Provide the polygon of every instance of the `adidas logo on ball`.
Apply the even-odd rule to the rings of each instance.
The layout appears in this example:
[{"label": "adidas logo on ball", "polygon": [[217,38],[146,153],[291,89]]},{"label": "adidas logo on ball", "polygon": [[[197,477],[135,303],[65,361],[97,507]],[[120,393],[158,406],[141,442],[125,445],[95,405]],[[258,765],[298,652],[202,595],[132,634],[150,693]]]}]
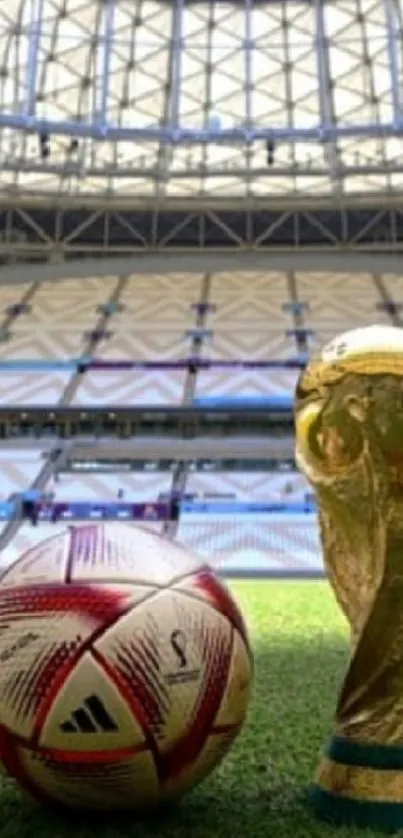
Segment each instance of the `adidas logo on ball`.
[{"label": "adidas logo on ball", "polygon": [[64,722],[60,724],[60,729],[65,733],[83,733],[114,732],[118,730],[118,726],[109,714],[100,699],[96,695],[91,695],[77,708],[73,712]]}]

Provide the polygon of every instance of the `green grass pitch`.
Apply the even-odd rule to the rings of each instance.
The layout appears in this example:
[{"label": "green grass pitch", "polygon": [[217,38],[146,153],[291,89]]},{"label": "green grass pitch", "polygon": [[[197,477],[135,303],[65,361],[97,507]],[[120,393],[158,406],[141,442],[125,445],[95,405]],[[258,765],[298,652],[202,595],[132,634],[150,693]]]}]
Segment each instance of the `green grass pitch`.
[{"label": "green grass pitch", "polygon": [[0,838],[143,838],[268,838],[359,838],[377,835],[352,829],[334,829],[314,819],[305,803],[304,791],[314,772],[321,747],[331,729],[332,717],[348,654],[348,630],[326,582],[314,581],[243,581],[230,584],[244,611],[249,626],[256,657],[256,675],[253,699],[247,723],[230,756],[210,778],[179,805],[140,824],[131,815],[123,818],[85,817],[45,809],[22,795],[11,780],[4,778],[0,790]]}]

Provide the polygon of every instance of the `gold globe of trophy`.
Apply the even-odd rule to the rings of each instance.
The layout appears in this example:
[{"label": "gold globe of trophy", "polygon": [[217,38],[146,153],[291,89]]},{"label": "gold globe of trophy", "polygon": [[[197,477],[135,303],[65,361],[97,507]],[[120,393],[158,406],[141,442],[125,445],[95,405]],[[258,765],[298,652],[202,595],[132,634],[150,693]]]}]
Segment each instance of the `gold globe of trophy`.
[{"label": "gold globe of trophy", "polygon": [[338,702],[333,735],[320,764],[310,795],[312,806],[321,818],[334,823],[347,823],[393,831],[403,828],[403,329],[384,326],[372,326],[345,333],[333,340],[307,367],[301,376],[296,390],[296,453],[298,465],[316,491],[322,545],[327,573],[339,604],[351,626],[351,659]]}]

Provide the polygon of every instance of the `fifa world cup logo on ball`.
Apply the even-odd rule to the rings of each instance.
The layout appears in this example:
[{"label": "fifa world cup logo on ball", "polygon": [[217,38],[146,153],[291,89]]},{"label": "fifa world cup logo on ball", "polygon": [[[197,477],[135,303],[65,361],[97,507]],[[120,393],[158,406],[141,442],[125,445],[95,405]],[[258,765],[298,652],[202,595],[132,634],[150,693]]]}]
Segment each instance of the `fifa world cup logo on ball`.
[{"label": "fifa world cup logo on ball", "polygon": [[296,393],[296,453],[298,465],[316,491],[322,547],[328,576],[338,601],[351,627],[351,658],[337,706],[333,735],[322,758],[311,791],[311,801],[318,815],[330,821],[376,827],[394,831],[403,827],[403,330],[391,327],[374,326],[349,332],[332,341],[308,366],[301,376]]}]

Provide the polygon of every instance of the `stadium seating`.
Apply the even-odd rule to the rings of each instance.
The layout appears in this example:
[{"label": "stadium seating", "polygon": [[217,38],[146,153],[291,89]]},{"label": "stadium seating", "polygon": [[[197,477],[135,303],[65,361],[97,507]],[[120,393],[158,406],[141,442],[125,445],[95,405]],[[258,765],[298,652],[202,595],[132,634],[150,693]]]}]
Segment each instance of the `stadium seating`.
[{"label": "stadium seating", "polygon": [[[262,399],[292,396],[299,369],[264,367],[269,362],[304,358],[336,334],[359,325],[393,322],[393,307],[400,303],[400,278],[383,276],[383,297],[374,278],[368,275],[328,275],[296,273],[291,279],[283,273],[257,273],[215,274],[207,279],[199,275],[131,276],[124,281],[111,277],[38,284],[25,299],[29,287],[0,287],[0,368],[0,404],[142,405],[177,405],[201,399]],[[317,525],[314,514],[254,511],[229,514],[195,511],[189,505],[182,509],[176,537],[229,572],[320,572]],[[304,503],[309,489],[301,476],[287,472],[241,471],[198,472],[187,467],[186,494],[206,501]],[[53,488],[57,502],[112,502],[119,497],[126,502],[151,502],[170,494],[172,482],[171,472],[63,474]],[[41,474],[45,462],[40,451],[0,449],[2,484],[1,501],[25,490]],[[9,561],[35,541],[67,524],[41,524],[36,528],[24,524],[2,555],[2,564]],[[154,369],[119,369],[119,362],[127,360],[156,365]],[[191,358],[214,362],[210,369],[186,368],[185,360]],[[90,369],[93,359],[103,362],[105,369]],[[147,522],[143,524],[161,531],[163,523]],[[172,364],[172,368],[158,368],[158,363]],[[235,359],[243,364],[227,366]]]},{"label": "stadium seating", "polygon": [[[295,274],[298,301],[291,299],[286,274],[241,273],[234,274],[214,274],[202,297],[202,277],[183,275],[129,277],[114,302],[107,303],[117,285],[117,278],[94,279],[82,283],[78,280],[67,280],[59,284],[41,283],[26,303],[21,305],[21,291],[7,287],[0,288],[0,306],[4,317],[0,330],[0,364],[22,362],[22,368],[3,375],[0,387],[0,403],[57,403],[74,371],[59,365],[94,358],[110,363],[124,360],[178,362],[196,354],[202,359],[217,362],[240,360],[248,363],[286,360],[311,351],[345,329],[372,322],[390,322],[391,318],[370,276]],[[105,404],[113,391],[116,404],[179,404],[183,401],[186,370],[166,369],[160,370],[89,370],[83,373],[72,397],[72,404]],[[234,369],[200,369],[196,377],[195,397],[265,397],[269,395],[292,394],[298,371],[283,369]],[[384,277],[391,304],[398,295],[395,277]],[[59,364],[58,368],[39,371],[28,368],[34,362]],[[296,310],[300,319],[295,322]]]}]

